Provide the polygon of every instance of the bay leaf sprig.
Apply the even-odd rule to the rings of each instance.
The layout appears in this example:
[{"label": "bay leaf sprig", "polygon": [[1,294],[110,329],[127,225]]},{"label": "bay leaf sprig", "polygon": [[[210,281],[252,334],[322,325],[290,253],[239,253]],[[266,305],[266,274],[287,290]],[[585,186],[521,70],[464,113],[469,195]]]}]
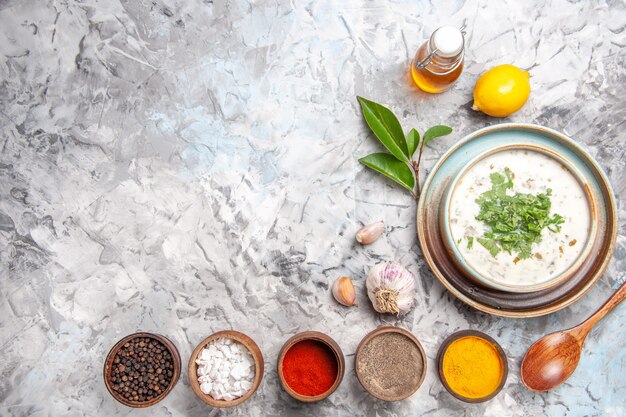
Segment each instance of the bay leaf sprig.
[{"label": "bay leaf sprig", "polygon": [[[427,129],[420,142],[420,135],[415,128],[411,129],[406,136],[398,119],[391,110],[384,106],[361,97],[357,96],[364,117],[366,122],[376,137],[390,153],[383,152],[371,154],[359,159],[360,163],[384,175],[410,191],[414,198],[418,201],[420,193],[419,173],[422,156],[425,147],[435,138],[447,135],[453,131],[450,127],[443,125],[437,125]],[[417,159],[413,158],[417,151]]]}]

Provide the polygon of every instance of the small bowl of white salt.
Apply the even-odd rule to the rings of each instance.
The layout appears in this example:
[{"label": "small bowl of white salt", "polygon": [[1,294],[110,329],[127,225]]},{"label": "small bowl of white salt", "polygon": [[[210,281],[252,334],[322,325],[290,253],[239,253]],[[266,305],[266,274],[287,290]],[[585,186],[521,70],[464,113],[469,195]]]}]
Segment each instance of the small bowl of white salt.
[{"label": "small bowl of white salt", "polygon": [[214,407],[223,408],[236,406],[244,402],[254,394],[263,378],[264,362],[262,354],[257,344],[248,336],[240,332],[229,330],[214,333],[205,339],[196,347],[191,356],[188,367],[188,379],[195,394],[204,402]]}]

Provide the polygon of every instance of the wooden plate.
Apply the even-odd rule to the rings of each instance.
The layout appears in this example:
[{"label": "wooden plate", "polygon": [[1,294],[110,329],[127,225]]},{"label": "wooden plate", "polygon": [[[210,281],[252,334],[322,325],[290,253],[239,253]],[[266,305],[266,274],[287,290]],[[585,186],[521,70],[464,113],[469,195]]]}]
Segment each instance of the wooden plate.
[{"label": "wooden plate", "polygon": [[[443,285],[462,301],[479,310],[495,315],[511,317],[531,317],[544,315],[564,308],[580,299],[597,281],[606,269],[613,253],[617,234],[617,216],[613,192],[606,176],[592,157],[571,139],[560,133],[541,126],[525,124],[500,124],[479,130],[469,135],[451,148],[441,157],[429,175],[423,187],[417,214],[417,231],[423,254],[433,272]],[[586,186],[597,204],[595,235],[590,237],[591,243],[590,254],[580,266],[567,280],[549,288],[533,292],[521,293],[507,292],[477,285],[466,274],[451,257],[440,232],[440,205],[450,181],[472,160],[494,148],[508,145],[527,145],[547,148],[569,160],[586,181]]]},{"label": "wooden plate", "polygon": [[[217,408],[227,408],[236,406],[244,402],[251,397],[258,388],[263,377],[264,367],[264,362],[262,354],[257,344],[249,337],[241,332],[230,330],[225,330],[214,333],[206,338],[196,347],[191,355],[188,366],[188,379],[192,389],[198,398],[207,404]],[[204,347],[210,342],[219,338],[228,338],[243,344],[251,353],[255,362],[255,376],[252,386],[248,392],[242,396],[231,401],[217,400],[201,391],[197,375],[197,368],[196,359]]]}]

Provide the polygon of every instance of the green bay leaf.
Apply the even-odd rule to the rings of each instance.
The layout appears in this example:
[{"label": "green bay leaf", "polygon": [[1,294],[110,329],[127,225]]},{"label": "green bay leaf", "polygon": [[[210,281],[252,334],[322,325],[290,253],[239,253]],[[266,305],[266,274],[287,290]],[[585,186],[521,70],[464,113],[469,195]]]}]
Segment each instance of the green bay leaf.
[{"label": "green bay leaf", "polygon": [[412,171],[406,164],[392,155],[385,153],[374,153],[359,159],[359,162],[368,167],[386,176],[401,185],[412,193],[415,185],[415,179]]},{"label": "green bay leaf", "polygon": [[409,131],[409,132],[406,139],[408,150],[408,154],[409,158],[414,154],[417,149],[419,145],[420,137],[418,132],[414,128]]},{"label": "green bay leaf", "polygon": [[361,106],[363,115],[369,127],[382,144],[399,160],[407,162],[410,156],[408,150],[403,130],[397,118],[392,111],[384,106],[361,97],[356,96]]},{"label": "green bay leaf", "polygon": [[449,126],[443,125],[437,125],[430,128],[424,133],[423,140],[425,147],[431,141],[435,138],[443,136],[450,134],[453,130]]}]

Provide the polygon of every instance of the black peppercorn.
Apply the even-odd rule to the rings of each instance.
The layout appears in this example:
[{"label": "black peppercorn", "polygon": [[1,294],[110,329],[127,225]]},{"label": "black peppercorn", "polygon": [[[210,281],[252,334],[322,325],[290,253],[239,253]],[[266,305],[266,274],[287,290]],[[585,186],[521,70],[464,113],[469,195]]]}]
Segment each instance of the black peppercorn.
[{"label": "black peppercorn", "polygon": [[112,388],[120,397],[128,401],[139,402],[146,402],[155,399],[167,389],[172,382],[173,375],[172,368],[172,354],[161,342],[150,338],[135,338],[124,344],[116,354],[113,360],[111,372],[109,376]]}]

